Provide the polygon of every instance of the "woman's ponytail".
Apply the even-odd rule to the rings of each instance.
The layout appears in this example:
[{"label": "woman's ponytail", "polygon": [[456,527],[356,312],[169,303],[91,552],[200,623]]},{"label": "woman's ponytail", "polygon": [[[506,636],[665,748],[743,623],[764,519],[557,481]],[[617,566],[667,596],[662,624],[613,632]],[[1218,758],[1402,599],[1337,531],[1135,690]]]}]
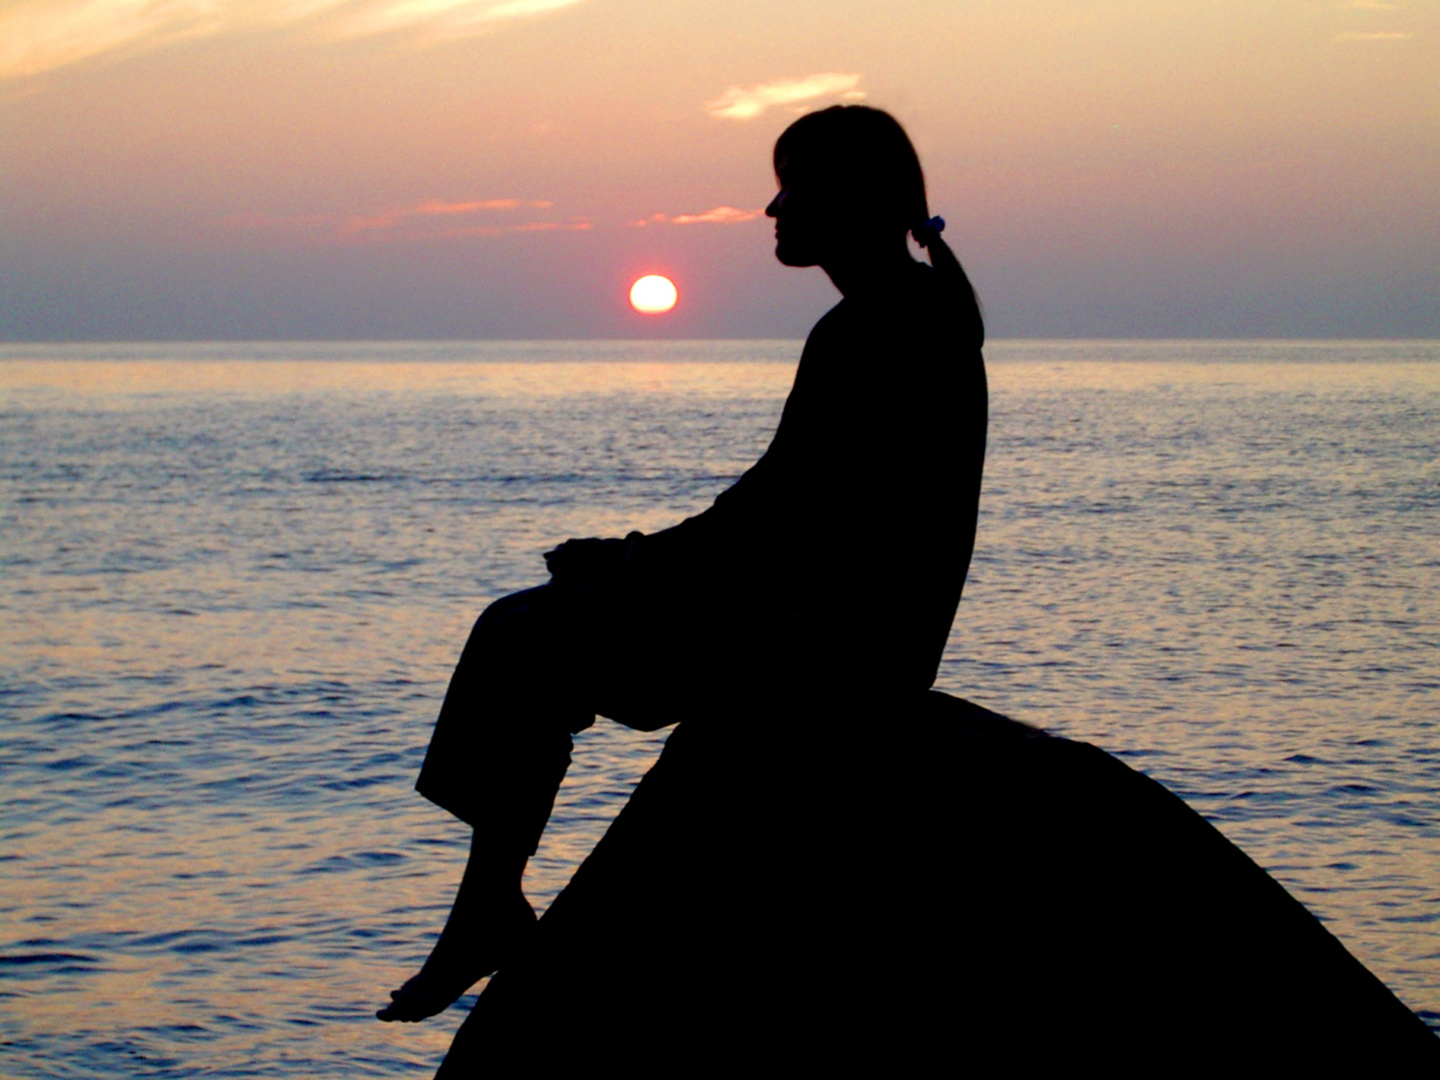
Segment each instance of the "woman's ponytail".
[{"label": "woman's ponytail", "polygon": [[983,346],[985,337],[983,319],[976,294],[966,272],[949,246],[939,235],[946,225],[942,217],[930,218],[911,229],[917,243],[928,251],[931,264],[943,286],[952,291],[956,298],[960,317],[971,328],[969,334],[976,348]]}]

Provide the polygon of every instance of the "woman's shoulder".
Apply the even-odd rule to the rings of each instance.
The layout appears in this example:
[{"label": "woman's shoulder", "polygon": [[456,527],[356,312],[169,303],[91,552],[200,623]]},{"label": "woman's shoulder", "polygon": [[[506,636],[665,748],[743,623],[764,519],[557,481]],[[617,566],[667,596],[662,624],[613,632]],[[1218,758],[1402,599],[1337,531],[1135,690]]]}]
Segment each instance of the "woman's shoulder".
[{"label": "woman's shoulder", "polygon": [[848,298],[843,298],[820,317],[811,329],[806,339],[807,348],[813,344],[821,344],[837,337],[843,340],[847,325],[853,322],[855,314],[853,303]]},{"label": "woman's shoulder", "polygon": [[848,317],[843,333],[847,339],[872,345],[882,341],[913,351],[953,353],[959,351],[972,351],[975,338],[972,307],[928,264],[916,263],[914,267],[888,289],[856,304],[846,313]]},{"label": "woman's shoulder", "polygon": [[912,389],[925,382],[927,375],[947,383],[957,380],[966,383],[982,363],[976,341],[973,312],[928,264],[918,263],[883,290],[842,299],[818,321],[807,339],[805,353],[814,359],[804,367],[824,369],[826,379],[841,378],[843,373],[861,376],[874,393],[874,376],[881,371],[909,371],[904,384]]}]

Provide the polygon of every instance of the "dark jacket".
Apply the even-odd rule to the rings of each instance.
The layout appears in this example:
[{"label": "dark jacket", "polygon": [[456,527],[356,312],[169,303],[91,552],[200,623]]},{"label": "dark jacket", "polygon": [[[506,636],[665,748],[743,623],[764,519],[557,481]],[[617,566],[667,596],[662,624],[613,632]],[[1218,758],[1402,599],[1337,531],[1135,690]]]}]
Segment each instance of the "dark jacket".
[{"label": "dark jacket", "polygon": [[987,388],[973,301],[947,296],[934,271],[918,263],[910,281],[884,294],[846,298],[821,319],[809,336],[775,436],[765,455],[707,510],[671,528],[636,541],[625,563],[626,588],[662,610],[700,612],[706,619],[706,646],[732,656],[744,670],[783,670],[802,679],[856,678],[879,689],[924,689],[932,684],[958,603],[974,543],[987,421]]}]

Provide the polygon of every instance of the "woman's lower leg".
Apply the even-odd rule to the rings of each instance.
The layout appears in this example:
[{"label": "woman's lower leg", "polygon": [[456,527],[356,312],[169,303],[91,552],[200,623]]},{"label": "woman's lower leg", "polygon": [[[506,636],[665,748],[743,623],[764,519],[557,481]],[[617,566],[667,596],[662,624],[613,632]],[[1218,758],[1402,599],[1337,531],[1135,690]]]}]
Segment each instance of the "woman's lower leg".
[{"label": "woman's lower leg", "polygon": [[578,700],[573,687],[585,665],[566,655],[564,609],[544,602],[547,586],[497,601],[476,623],[448,689],[417,786],[422,794],[475,827],[468,862],[446,925],[420,972],[391,994],[392,1003],[377,1013],[381,1020],[419,1020],[442,1011],[477,981],[507,962],[523,944],[536,920],[519,884],[527,861],[539,841],[570,760],[571,734],[592,724],[595,714]]},{"label": "woman's lower leg", "polygon": [[523,946],[535,924],[535,916],[521,889],[521,878],[528,855],[521,846],[508,845],[500,847],[477,831],[473,836],[470,856],[445,927],[420,972],[391,994],[392,1003],[376,1013],[381,1021],[418,1021],[443,1011],[479,979],[494,972]]}]

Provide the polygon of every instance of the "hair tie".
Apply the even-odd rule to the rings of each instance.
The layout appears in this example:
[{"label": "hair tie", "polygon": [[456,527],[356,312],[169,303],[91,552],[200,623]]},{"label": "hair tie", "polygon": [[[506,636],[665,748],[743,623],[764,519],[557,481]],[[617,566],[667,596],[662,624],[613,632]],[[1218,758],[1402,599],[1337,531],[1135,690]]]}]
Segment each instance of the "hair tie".
[{"label": "hair tie", "polygon": [[946,224],[944,218],[938,215],[928,219],[920,225],[912,228],[912,234],[920,247],[926,247],[943,232]]}]

